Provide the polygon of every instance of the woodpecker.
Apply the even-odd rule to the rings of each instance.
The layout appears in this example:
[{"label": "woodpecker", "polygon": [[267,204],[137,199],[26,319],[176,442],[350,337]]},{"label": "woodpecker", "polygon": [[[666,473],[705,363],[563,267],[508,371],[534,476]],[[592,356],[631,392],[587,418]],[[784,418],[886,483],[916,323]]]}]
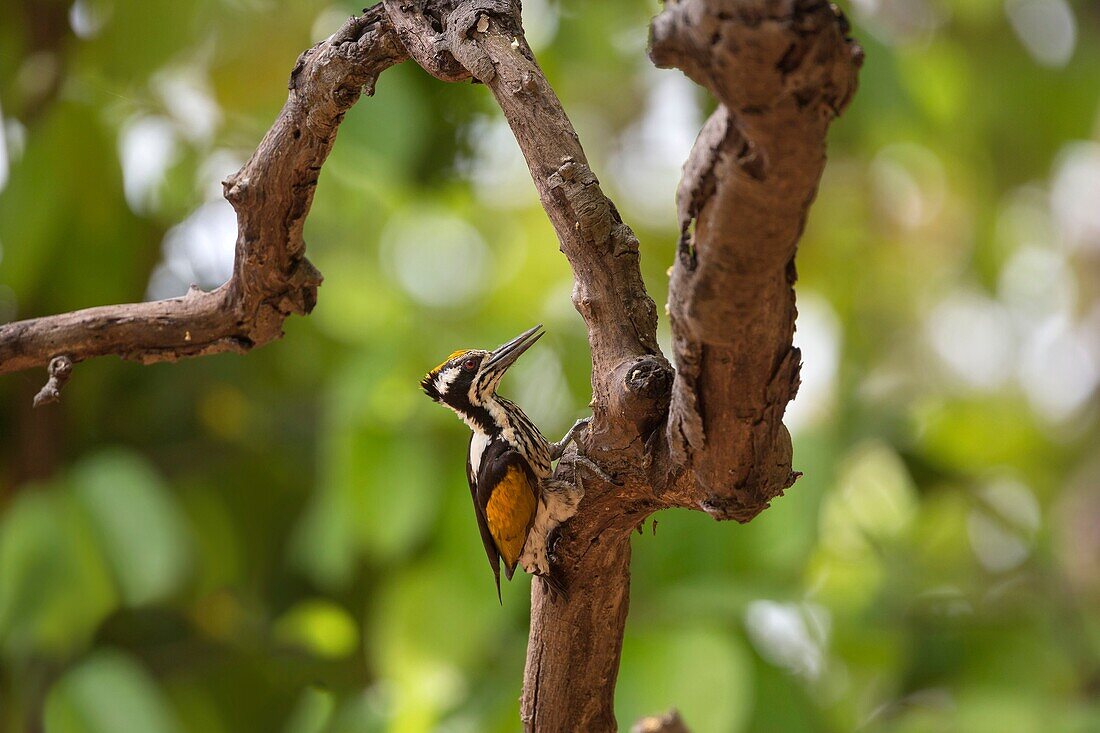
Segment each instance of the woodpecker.
[{"label": "woodpecker", "polygon": [[427,396],[454,411],[472,430],[467,459],[467,476],[481,537],[500,597],[500,561],[510,581],[517,565],[542,578],[559,592],[562,588],[551,574],[547,547],[549,534],[561,523],[574,515],[584,492],[579,482],[569,484],[551,478],[551,462],[560,458],[580,430],[587,427],[588,419],[578,420],[560,442],[550,443],[519,406],[495,392],[507,369],[544,334],[539,324],[492,351],[469,349],[458,350],[424,376],[420,384]]}]

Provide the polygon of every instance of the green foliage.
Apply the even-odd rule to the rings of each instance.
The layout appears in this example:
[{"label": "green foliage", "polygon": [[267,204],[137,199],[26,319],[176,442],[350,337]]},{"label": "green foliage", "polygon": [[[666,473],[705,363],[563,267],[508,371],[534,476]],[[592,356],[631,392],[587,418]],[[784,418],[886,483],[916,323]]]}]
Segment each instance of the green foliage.
[{"label": "green foliage", "polygon": [[181,586],[189,565],[187,529],[178,507],[159,478],[147,465],[129,454],[119,452],[96,455],[75,467],[72,479],[73,494],[95,526],[96,535],[114,573],[123,603],[130,605],[141,605],[165,600]]},{"label": "green foliage", "polygon": [[[868,52],[857,99],[830,133],[830,160],[799,252],[799,343],[804,352],[803,388],[789,415],[801,481],[748,526],[718,525],[699,512],[664,512],[634,538],[634,584],[617,701],[622,723],[675,706],[697,732],[1100,731],[1100,566],[1096,388],[1100,373],[1097,193],[1100,185],[1100,17],[1094,4],[1062,0],[853,3],[853,30]],[[409,64],[390,70],[345,119],[306,227],[309,255],[326,277],[314,314],[286,322],[287,338],[253,353],[147,367],[107,359],[79,364],[59,406],[29,410],[43,373],[0,379],[0,730],[327,733],[515,731],[526,637],[528,578],[512,580],[499,607],[474,523],[464,476],[466,427],[419,395],[417,379],[454,348],[493,345],[540,321],[549,331],[503,387],[555,438],[583,413],[590,398],[587,338],[569,299],[573,280],[515,145],[484,87],[440,84]],[[249,156],[281,106],[295,57],[360,7],[348,3],[274,0],[9,0],[0,9],[0,321],[218,285],[232,256],[234,230],[218,183]],[[661,311],[676,239],[673,194],[685,152],[712,103],[675,72],[653,70],[644,56],[646,23],[658,2],[526,0],[526,29],[608,192],[641,238],[643,275]]]},{"label": "green foliage", "polygon": [[53,686],[46,701],[44,718],[45,730],[51,733],[177,733],[181,730],[163,693],[159,691],[153,678],[135,662],[116,651],[102,650],[94,653],[85,660],[72,668]]},{"label": "green foliage", "polygon": [[111,580],[109,567],[97,542],[90,522],[68,493],[40,488],[20,495],[5,513],[0,541],[0,582],[4,588],[0,596],[0,636],[6,656],[17,661],[40,656],[66,656],[87,643],[97,627],[117,604],[117,592]]}]

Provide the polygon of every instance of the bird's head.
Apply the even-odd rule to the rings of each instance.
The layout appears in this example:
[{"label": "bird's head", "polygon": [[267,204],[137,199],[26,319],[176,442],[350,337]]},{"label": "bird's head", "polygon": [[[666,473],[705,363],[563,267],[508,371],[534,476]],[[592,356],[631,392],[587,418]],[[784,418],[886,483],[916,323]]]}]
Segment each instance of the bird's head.
[{"label": "bird's head", "polygon": [[469,414],[472,409],[479,408],[493,395],[507,369],[531,346],[543,335],[541,324],[528,330],[492,351],[478,350],[462,350],[454,352],[442,363],[425,375],[420,384],[425,393],[435,401],[447,405],[461,414]]}]

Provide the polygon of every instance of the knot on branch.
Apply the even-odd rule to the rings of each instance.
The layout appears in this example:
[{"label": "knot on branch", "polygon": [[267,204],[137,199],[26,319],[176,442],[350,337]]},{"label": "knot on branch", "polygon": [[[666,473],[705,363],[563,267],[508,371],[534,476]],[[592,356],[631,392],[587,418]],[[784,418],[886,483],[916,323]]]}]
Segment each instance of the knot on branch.
[{"label": "knot on branch", "polygon": [[222,183],[224,197],[233,206],[236,211],[244,202],[251,189],[250,184],[250,180],[246,177],[242,176],[244,169],[228,176]]},{"label": "knot on branch", "polygon": [[317,304],[317,291],[323,280],[323,276],[309,260],[303,257],[293,263],[289,272],[273,280],[259,279],[247,272],[241,281],[247,288],[243,291],[236,291],[233,296],[234,308],[239,312],[243,337],[236,340],[245,351],[283,337],[282,325],[289,315],[308,315]]},{"label": "knot on branch", "polygon": [[488,82],[495,74],[491,62],[485,54],[478,49],[472,37],[479,28],[482,17],[492,18],[504,33],[518,35],[522,33],[519,3],[514,0],[382,0],[385,8],[400,40],[411,57],[430,74],[444,81],[453,82],[465,81],[472,76],[482,82]]},{"label": "knot on branch", "polygon": [[674,374],[672,368],[664,358],[653,356],[645,356],[631,363],[626,371],[626,376],[624,381],[625,393],[637,401],[645,401],[667,405],[670,390]]},{"label": "knot on branch", "polygon": [[647,355],[621,363],[612,376],[611,383],[620,386],[610,394],[610,411],[617,425],[626,429],[622,442],[631,443],[640,435],[644,443],[663,422],[667,414],[674,376],[673,368],[662,356]]},{"label": "knot on branch", "polygon": [[285,298],[290,304],[289,309],[281,309],[285,314],[307,315],[311,313],[317,302],[317,291],[323,281],[323,277],[319,270],[307,259],[303,257],[296,264],[290,275],[288,282],[289,286]]},{"label": "knot on branch", "polygon": [[63,355],[52,358],[48,367],[49,380],[36,395],[33,400],[34,408],[59,401],[61,390],[71,377],[73,362],[70,357]]}]

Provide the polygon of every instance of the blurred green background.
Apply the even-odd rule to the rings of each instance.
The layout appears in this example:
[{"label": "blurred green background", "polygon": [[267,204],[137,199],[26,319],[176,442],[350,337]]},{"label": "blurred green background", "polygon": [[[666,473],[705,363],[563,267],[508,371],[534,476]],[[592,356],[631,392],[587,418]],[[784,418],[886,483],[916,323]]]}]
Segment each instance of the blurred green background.
[{"label": "blurred green background", "polygon": [[[830,133],[830,159],[799,255],[799,342],[804,354],[803,387],[788,416],[802,480],[751,525],[716,524],[702,513],[665,513],[634,540],[634,583],[616,707],[623,723],[677,706],[695,731],[1100,731],[1100,218],[1100,6],[1063,0],[859,0],[847,8],[867,57],[856,102]],[[467,428],[418,393],[417,378],[456,347],[493,346],[538,321],[550,332],[504,385],[549,435],[558,436],[589,403],[589,358],[582,324],[570,303],[571,278],[514,143],[483,87],[438,83],[409,63],[389,71],[344,121],[306,228],[309,255],[327,277],[313,316],[288,320],[286,339],[254,352],[144,367],[107,358],[79,365],[60,405],[31,411],[42,371],[0,378],[0,727],[56,733],[316,733],[516,731],[530,581],[518,575],[497,605],[463,479]],[[311,0],[3,0],[0,16],[0,322],[102,304],[182,294],[191,281],[212,288],[230,273],[235,222],[218,183],[246,159],[278,112],[297,53],[335,30],[358,5]],[[641,237],[645,278],[660,309],[676,239],[673,197],[681,163],[712,103],[677,72],[653,70],[643,52],[654,1],[525,0],[528,35],[577,128],[606,189]]]}]

